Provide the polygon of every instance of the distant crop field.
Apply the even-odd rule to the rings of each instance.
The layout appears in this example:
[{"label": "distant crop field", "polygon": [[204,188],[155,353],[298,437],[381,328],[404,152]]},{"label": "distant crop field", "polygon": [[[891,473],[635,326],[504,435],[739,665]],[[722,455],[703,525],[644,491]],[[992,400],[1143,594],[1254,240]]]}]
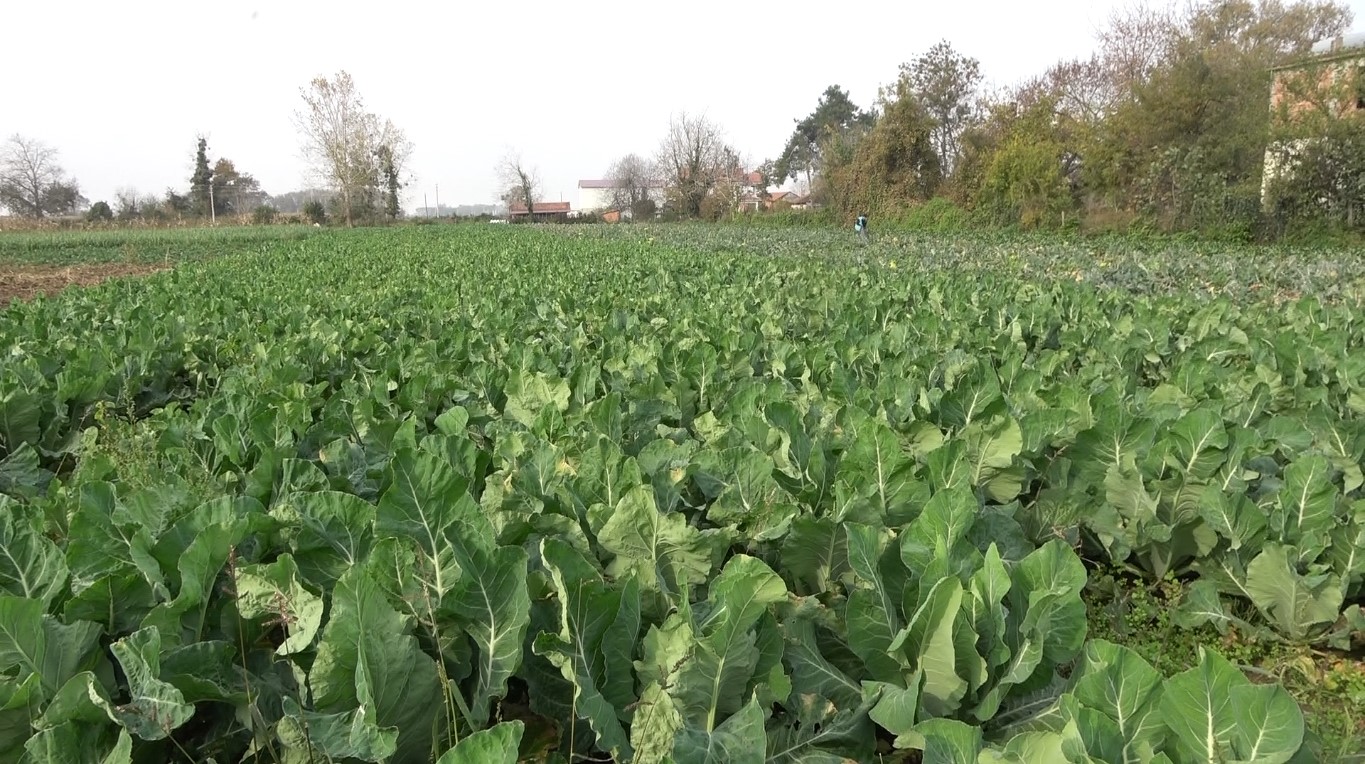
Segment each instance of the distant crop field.
[{"label": "distant crop field", "polygon": [[125,229],[0,233],[0,265],[17,264],[67,265],[117,262],[170,263],[213,256],[251,246],[264,246],[283,241],[298,241],[315,234],[316,228],[301,226],[274,226],[166,229]]},{"label": "distant crop field", "polygon": [[456,226],[333,231],[278,229],[0,238],[0,262],[95,263],[126,248],[161,271],[9,304],[0,322],[0,760],[513,762],[1334,761],[1365,754],[1365,615],[1365,323],[1365,266],[1354,252],[1060,240],[1010,235],[878,236],[866,247],[847,232],[692,226]]}]

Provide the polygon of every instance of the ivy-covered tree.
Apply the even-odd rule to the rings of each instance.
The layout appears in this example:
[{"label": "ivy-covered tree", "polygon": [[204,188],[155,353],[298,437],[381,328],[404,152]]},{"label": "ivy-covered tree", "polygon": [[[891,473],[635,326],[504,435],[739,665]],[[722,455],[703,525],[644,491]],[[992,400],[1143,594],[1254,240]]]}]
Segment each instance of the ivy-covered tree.
[{"label": "ivy-covered tree", "polygon": [[197,147],[195,157],[195,168],[190,180],[190,212],[197,216],[206,217],[210,215],[212,201],[211,196],[211,185],[213,181],[213,174],[207,152],[207,140],[201,135],[197,141]]}]

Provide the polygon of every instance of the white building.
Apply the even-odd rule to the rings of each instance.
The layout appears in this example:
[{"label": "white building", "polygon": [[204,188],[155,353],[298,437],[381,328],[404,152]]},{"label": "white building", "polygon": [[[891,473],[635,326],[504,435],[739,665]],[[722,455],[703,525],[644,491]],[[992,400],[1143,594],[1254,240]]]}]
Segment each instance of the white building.
[{"label": "white building", "polygon": [[[610,180],[598,179],[585,179],[578,182],[578,202],[575,208],[578,212],[589,213],[601,212],[611,208],[615,190],[614,184]],[[662,207],[665,197],[665,190],[662,184],[658,184],[649,188],[649,197]]]}]

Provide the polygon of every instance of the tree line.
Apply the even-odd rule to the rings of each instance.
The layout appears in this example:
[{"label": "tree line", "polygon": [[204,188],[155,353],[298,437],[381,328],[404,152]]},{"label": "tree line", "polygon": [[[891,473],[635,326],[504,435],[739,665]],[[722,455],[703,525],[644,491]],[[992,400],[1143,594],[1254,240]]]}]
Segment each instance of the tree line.
[{"label": "tree line", "polygon": [[404,185],[412,145],[395,125],[367,110],[350,75],[343,71],[331,78],[317,77],[300,91],[304,105],[294,116],[315,186],[322,187],[270,197],[256,178],[225,157],[211,158],[207,138],[197,136],[187,191],[167,188],[162,196],[120,187],[111,199],[91,203],[81,193],[79,183],[61,166],[56,149],[36,139],[14,134],[0,148],[0,206],[16,216],[38,220],[82,214],[89,221],[161,221],[250,217],[255,223],[271,223],[278,212],[301,213],[308,221],[322,223],[331,215],[347,224],[400,217],[400,192]]},{"label": "tree line", "polygon": [[[977,60],[944,40],[905,63],[865,109],[836,84],[825,89],[810,114],[798,119],[779,156],[753,168],[706,115],[675,114],[653,155],[628,154],[613,162],[607,173],[613,207],[643,215],[716,219],[734,214],[744,200],[792,179],[809,190],[812,201],[842,218],[865,213],[884,220],[911,216],[928,207],[954,219],[1027,228],[1124,228],[1140,226],[1248,237],[1317,228],[1361,230],[1365,223],[1365,86],[1365,72],[1341,82],[1359,93],[1323,94],[1314,89],[1325,79],[1309,71],[1285,103],[1324,102],[1306,115],[1271,112],[1269,99],[1276,66],[1305,57],[1314,42],[1342,34],[1351,22],[1350,10],[1334,0],[1202,0],[1180,10],[1139,4],[1114,13],[1100,31],[1098,49],[1088,57],[1061,61],[1014,87],[988,88]],[[413,146],[398,127],[369,110],[345,71],[304,86],[295,122],[314,182],[326,192],[281,196],[318,223],[330,216],[348,224],[398,218]],[[90,207],[89,215],[100,219],[274,214],[259,183],[224,157],[210,163],[204,138],[197,143],[188,193],[168,189],[161,198],[125,190]],[[14,135],[0,151],[0,205],[21,216],[39,218],[72,213],[87,204],[77,184],[57,163],[56,151],[36,140]],[[544,196],[538,172],[517,153],[501,158],[496,167],[503,202],[532,211]],[[1326,102],[1357,99],[1362,107],[1344,116]],[[1271,178],[1262,173],[1267,163],[1286,169]]]},{"label": "tree line", "polygon": [[[987,89],[977,61],[943,40],[904,65],[867,110],[858,108],[838,85],[827,88],[810,114],[799,120],[772,170],[776,180],[803,180],[817,200],[842,217],[863,213],[895,219],[930,202],[977,221],[1029,228],[1082,226],[1109,229],[1135,225],[1247,237],[1282,234],[1295,227],[1362,228],[1365,205],[1365,121],[1360,110],[1329,108],[1343,96],[1313,93],[1323,77],[1311,72],[1299,80],[1304,88],[1285,104],[1313,97],[1325,102],[1305,119],[1271,111],[1270,97],[1275,66],[1304,58],[1315,41],[1342,35],[1352,21],[1349,8],[1330,0],[1212,0],[1178,11],[1138,5],[1112,14],[1099,36],[1099,49],[1087,58],[1064,60],[1013,88]],[[1365,104],[1365,74],[1357,73],[1346,102]],[[1262,177],[1268,154],[1285,153],[1278,177]]]},{"label": "tree line", "polygon": [[[606,202],[610,209],[628,211],[637,219],[649,219],[661,214],[669,219],[692,218],[717,220],[732,214],[745,194],[762,194],[769,184],[769,174],[761,171],[748,171],[745,156],[727,140],[723,127],[706,115],[683,112],[673,115],[655,152],[651,157],[631,152],[611,162],[604,178],[609,185]],[[494,168],[502,191],[500,198],[508,207],[531,211],[543,200],[543,187],[537,170],[515,152],[501,158]]]}]

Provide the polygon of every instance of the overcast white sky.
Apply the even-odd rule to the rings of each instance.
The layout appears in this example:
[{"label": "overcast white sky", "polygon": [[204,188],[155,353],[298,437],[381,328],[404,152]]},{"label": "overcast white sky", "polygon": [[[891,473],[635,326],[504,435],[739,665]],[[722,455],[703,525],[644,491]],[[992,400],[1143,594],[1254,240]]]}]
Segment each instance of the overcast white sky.
[{"label": "overcast white sky", "polygon": [[[392,119],[413,140],[416,181],[407,191],[407,207],[416,207],[439,184],[442,203],[487,203],[495,199],[494,164],[511,148],[541,170],[547,199],[577,202],[577,179],[602,177],[613,157],[633,151],[652,155],[674,111],[704,112],[725,128],[729,141],[756,162],[779,154],[795,119],[808,113],[827,84],[840,84],[860,106],[872,103],[878,86],[894,80],[898,67],[943,37],[980,61],[988,81],[1011,85],[1062,58],[1087,54],[1109,10],[1127,0],[1095,0],[827,3],[700,0],[677,2],[503,0],[499,2],[229,2],[71,0],[48,2],[6,1],[0,13],[7,78],[0,90],[0,137],[20,132],[53,145],[90,200],[111,199],[115,189],[128,186],[159,194],[167,187],[187,188],[196,133],[207,133],[212,157],[227,156],[274,194],[294,190],[306,183],[291,116],[300,104],[299,89],[313,77],[348,69],[371,110]],[[1350,0],[1360,29],[1365,0]]]}]

